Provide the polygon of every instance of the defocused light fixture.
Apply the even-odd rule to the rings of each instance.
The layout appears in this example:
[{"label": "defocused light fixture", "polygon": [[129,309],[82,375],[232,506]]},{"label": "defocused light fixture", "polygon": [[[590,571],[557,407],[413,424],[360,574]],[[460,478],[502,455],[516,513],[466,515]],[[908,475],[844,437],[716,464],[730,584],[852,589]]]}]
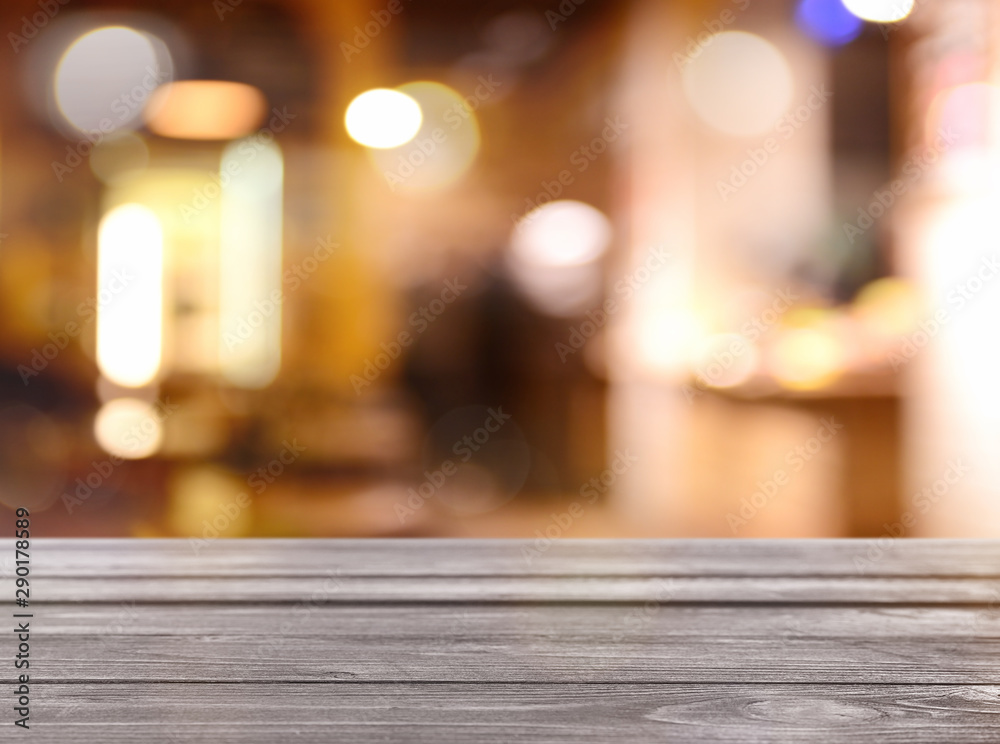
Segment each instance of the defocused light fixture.
[{"label": "defocused light fixture", "polygon": [[612,236],[611,224],[605,215],[590,205],[574,200],[560,200],[537,207],[522,218],[515,227],[512,236],[508,265],[512,276],[525,296],[542,311],[555,316],[569,316],[586,311],[599,302],[602,292],[602,271],[597,261],[609,247]]},{"label": "defocused light fixture", "polygon": [[538,266],[559,267],[579,265],[591,262],[600,257],[609,246],[612,233],[610,222],[599,210],[585,203],[573,200],[559,200],[542,205],[529,212],[518,222],[514,230],[511,247],[515,255],[524,262]]},{"label": "defocused light fixture", "polygon": [[127,459],[139,459],[151,456],[159,450],[163,439],[163,429],[161,417],[155,406],[145,401],[133,398],[117,398],[106,403],[99,409],[94,422],[94,436],[101,448],[112,455]]},{"label": "defocused light fixture", "polygon": [[717,388],[728,388],[735,387],[747,381],[757,369],[759,354],[755,343],[740,334],[730,333],[710,336],[696,346],[692,361],[692,371],[697,381],[706,386]]},{"label": "defocused light fixture", "polygon": [[812,390],[824,388],[838,378],[845,368],[846,352],[841,341],[827,328],[814,327],[810,328],[792,328],[782,330],[776,341],[771,361],[772,372],[777,380],[785,387],[796,390]]},{"label": "defocused light fixture", "polygon": [[153,91],[172,76],[170,57],[163,42],[151,35],[125,26],[109,26],[90,31],[74,41],[61,57],[55,70],[54,91],[56,105],[67,122],[80,131],[104,135],[114,131],[134,128]]},{"label": "defocused light fixture", "polygon": [[152,381],[160,369],[162,353],[163,291],[163,237],[160,222],[152,210],[138,204],[126,204],[109,211],[100,223],[98,238],[97,297],[97,362],[102,373],[112,382],[127,387],[140,387]]},{"label": "defocused light fixture", "polygon": [[204,80],[183,80],[163,85],[154,92],[144,113],[149,130],[162,136],[181,139],[210,140],[234,139],[252,133],[259,124],[265,113],[266,100],[262,92],[254,86],[230,81]]},{"label": "defocused light fixture", "polygon": [[774,45],[757,35],[740,31],[728,31],[711,36],[705,43],[700,54],[685,67],[682,74],[684,94],[698,116],[708,125],[724,133],[739,136],[761,135],[773,127],[790,103],[793,87],[791,70],[784,56]]},{"label": "defocused light fixture", "polygon": [[827,46],[839,46],[847,43],[858,37],[864,28],[864,22],[845,7],[843,0],[800,0],[796,12],[796,21],[799,27],[812,38]]},{"label": "defocused light fixture", "polygon": [[230,143],[223,152],[220,173],[239,173],[224,184],[221,195],[219,316],[220,330],[219,362],[223,376],[234,385],[249,388],[260,388],[269,384],[278,373],[281,361],[282,291],[282,225],[284,160],[280,149],[275,142],[264,143],[255,137]]},{"label": "defocused light fixture", "polygon": [[345,126],[352,139],[367,147],[383,149],[401,146],[412,139],[419,131],[423,118],[420,106],[413,98],[397,90],[383,89],[372,89],[359,95],[349,104],[345,116]]},{"label": "defocused light fixture", "polygon": [[445,188],[455,183],[470,169],[479,151],[481,140],[476,110],[491,95],[490,86],[479,86],[474,95],[464,96],[454,89],[435,81],[422,80],[401,85],[396,90],[415,100],[423,117],[417,131],[406,145],[397,148],[369,150],[369,156],[382,175],[391,191],[424,192]]},{"label": "defocused light fixture", "polygon": [[913,10],[915,0],[843,0],[845,6],[848,10],[859,18],[869,21],[883,23],[897,22],[906,18]]}]

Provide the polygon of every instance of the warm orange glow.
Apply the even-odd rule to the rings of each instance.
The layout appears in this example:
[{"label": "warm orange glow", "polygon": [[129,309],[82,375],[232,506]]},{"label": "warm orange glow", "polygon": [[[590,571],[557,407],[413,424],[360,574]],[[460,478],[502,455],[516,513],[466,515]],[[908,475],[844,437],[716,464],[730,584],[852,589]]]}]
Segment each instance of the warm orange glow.
[{"label": "warm orange glow", "polygon": [[259,124],[265,112],[266,101],[261,91],[250,85],[226,81],[186,80],[162,86],[153,93],[145,113],[147,124],[152,131],[162,136],[183,139],[209,140],[232,139],[251,133]]}]

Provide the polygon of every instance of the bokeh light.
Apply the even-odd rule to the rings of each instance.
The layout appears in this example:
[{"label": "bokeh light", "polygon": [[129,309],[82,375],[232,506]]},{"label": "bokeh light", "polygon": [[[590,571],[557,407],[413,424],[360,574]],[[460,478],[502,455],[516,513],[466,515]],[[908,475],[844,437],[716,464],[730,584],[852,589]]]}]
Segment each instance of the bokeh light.
[{"label": "bokeh light", "polygon": [[775,378],[785,387],[794,390],[816,390],[827,386],[836,380],[844,371],[847,355],[842,341],[832,329],[821,324],[810,327],[781,328],[773,347],[770,362],[771,370]]},{"label": "bokeh light", "polygon": [[609,246],[612,233],[610,222],[599,210],[582,202],[573,200],[560,200],[545,204],[531,211],[518,222],[513,233],[511,247],[513,252],[520,260],[533,265],[549,267],[575,266],[591,262],[600,257]]},{"label": "bokeh light", "polygon": [[357,142],[367,147],[380,149],[398,147],[410,141],[419,131],[423,118],[420,106],[413,98],[397,90],[383,89],[372,89],[359,95],[349,104],[345,116],[345,125],[350,136]]},{"label": "bokeh light", "polygon": [[740,334],[731,333],[712,335],[696,345],[692,360],[692,372],[697,380],[705,386],[719,388],[729,388],[738,386],[749,380],[756,370],[759,362],[759,353],[755,343]]},{"label": "bokeh light", "polygon": [[163,285],[163,231],[157,216],[148,208],[139,204],[126,204],[109,211],[100,223],[98,237],[97,326],[97,360],[102,373],[113,382],[128,387],[144,386],[155,378],[160,368],[162,351]]},{"label": "bokeh light", "polygon": [[874,22],[886,23],[897,22],[906,18],[912,11],[915,4],[914,0],[843,0],[845,7],[852,13],[861,19]]},{"label": "bokeh light", "polygon": [[416,81],[397,87],[398,91],[415,100],[423,114],[422,121],[416,134],[404,146],[393,149],[375,149],[369,151],[370,156],[391,191],[417,193],[439,190],[452,185],[468,172],[475,160],[480,148],[481,138],[478,120],[475,112],[481,102],[473,96],[467,98],[452,88],[434,81]]},{"label": "bokeh light", "polygon": [[125,26],[111,26],[93,30],[76,39],[63,54],[56,67],[54,89],[56,105],[66,121],[80,131],[104,133],[137,127],[141,113],[155,89],[171,77],[172,67],[169,55],[164,44],[154,36]]},{"label": "bokeh light", "polygon": [[594,207],[578,201],[560,200],[543,205],[531,211],[518,222],[512,234],[508,268],[522,292],[535,306],[548,314],[559,316],[570,316],[584,311],[596,304],[601,296],[603,279],[598,260],[610,246],[613,228],[606,216]]},{"label": "bokeh light", "polygon": [[262,92],[253,86],[236,82],[212,80],[184,80],[160,86],[152,95],[145,113],[146,121],[151,131],[163,136],[181,139],[210,140],[233,139],[251,133],[259,125],[266,108],[266,100]]},{"label": "bokeh light", "polygon": [[94,437],[103,450],[115,456],[127,459],[139,459],[151,456],[159,450],[163,439],[163,428],[161,419],[155,406],[146,401],[133,398],[117,398],[106,403],[99,409],[94,422]]},{"label": "bokeh light", "polygon": [[812,38],[827,46],[839,46],[847,43],[858,37],[864,28],[864,22],[845,7],[843,0],[800,0],[796,12],[796,21],[799,27]]},{"label": "bokeh light", "polygon": [[683,69],[683,87],[687,99],[697,114],[705,123],[723,133],[739,136],[760,135],[772,128],[790,104],[793,88],[792,72],[784,56],[774,45],[757,35],[740,31],[727,31],[713,36],[706,42],[700,53]]}]

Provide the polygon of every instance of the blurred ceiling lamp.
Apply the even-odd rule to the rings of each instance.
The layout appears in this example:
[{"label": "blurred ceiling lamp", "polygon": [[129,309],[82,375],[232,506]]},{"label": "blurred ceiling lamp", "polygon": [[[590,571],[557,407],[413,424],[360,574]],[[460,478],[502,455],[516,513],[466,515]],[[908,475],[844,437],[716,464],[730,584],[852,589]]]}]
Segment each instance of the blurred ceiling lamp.
[{"label": "blurred ceiling lamp", "polygon": [[559,200],[544,204],[527,213],[516,225],[512,237],[511,248],[515,256],[526,263],[541,267],[565,267],[589,263],[601,257],[610,245],[612,229],[609,221],[602,212],[583,202],[572,200]]},{"label": "blurred ceiling lamp", "polygon": [[796,23],[804,32],[817,41],[827,46],[841,46],[857,38],[865,27],[863,21],[845,7],[843,0],[800,0],[796,10]]},{"label": "blurred ceiling lamp", "polygon": [[345,125],[349,135],[357,142],[367,147],[381,149],[398,147],[410,141],[419,131],[423,118],[420,106],[413,98],[397,90],[385,89],[372,89],[361,94],[352,100],[347,109],[345,116]]},{"label": "blurred ceiling lamp", "polygon": [[230,81],[206,80],[183,80],[160,86],[152,95],[144,114],[147,125],[151,131],[164,137],[198,140],[217,140],[234,139],[251,133],[258,127],[265,113],[266,101],[264,94],[254,86]]},{"label": "blurred ceiling lamp", "polygon": [[508,266],[512,276],[525,296],[539,309],[548,314],[565,317],[584,312],[599,303],[602,292],[603,274],[597,260],[605,253],[612,239],[612,227],[606,216],[594,207],[578,201],[561,200],[542,205],[525,215],[516,225],[512,235]]},{"label": "blurred ceiling lamp", "polygon": [[[481,142],[478,120],[474,110],[487,98],[477,97],[466,98],[453,89],[435,81],[416,81],[400,86],[397,90],[416,101],[422,113],[422,121],[411,141],[395,149],[369,150],[369,156],[382,174],[391,191],[418,192],[442,189],[455,183],[466,173],[475,161]],[[469,104],[470,98],[476,106]]]},{"label": "blurred ceiling lamp", "polygon": [[846,365],[846,353],[842,343],[830,330],[820,327],[794,328],[781,330],[772,350],[771,367],[773,375],[784,387],[795,390],[816,390],[827,386],[839,377]]},{"label": "blurred ceiling lamp", "polygon": [[57,108],[68,123],[80,131],[107,134],[113,131],[135,128],[152,92],[172,76],[172,63],[165,45],[153,35],[123,26],[110,26],[96,29],[77,38],[66,50],[57,64],[53,89]]},{"label": "blurred ceiling lamp", "polygon": [[220,173],[239,172],[240,178],[232,178],[223,186],[220,205],[221,215],[219,294],[219,362],[223,376],[238,387],[263,388],[277,376],[281,364],[283,183],[284,165],[282,153],[276,143],[250,138],[230,143],[223,152]]},{"label": "blurred ceiling lamp", "polygon": [[863,20],[879,23],[888,23],[902,21],[912,12],[916,0],[843,0],[845,7],[853,14]]},{"label": "blurred ceiling lamp", "polygon": [[132,203],[117,207],[106,214],[100,223],[98,237],[97,296],[97,362],[102,373],[112,382],[127,387],[140,387],[154,380],[161,366],[163,326],[163,232],[157,216],[147,207]]},{"label": "blurred ceiling lamp", "polygon": [[107,402],[99,409],[94,422],[94,436],[101,448],[112,455],[127,459],[139,459],[151,456],[159,450],[163,439],[163,427],[159,411],[149,402],[133,398],[118,398]]},{"label": "blurred ceiling lamp", "polygon": [[711,36],[703,46],[701,53],[683,69],[682,80],[686,98],[702,121],[721,132],[737,136],[753,136],[762,134],[773,128],[790,103],[793,89],[793,78],[788,62],[774,45],[757,35],[741,31],[728,31]]}]

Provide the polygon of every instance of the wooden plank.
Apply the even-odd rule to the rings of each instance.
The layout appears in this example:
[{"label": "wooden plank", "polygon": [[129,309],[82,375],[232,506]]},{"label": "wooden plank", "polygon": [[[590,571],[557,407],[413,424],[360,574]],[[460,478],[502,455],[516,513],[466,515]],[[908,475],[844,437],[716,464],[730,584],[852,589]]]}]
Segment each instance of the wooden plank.
[{"label": "wooden plank", "polygon": [[694,682],[897,683],[1000,683],[1000,617],[961,609],[905,609],[722,607],[494,606],[490,607],[349,605],[302,608],[132,605],[122,607],[45,608],[36,618],[34,636],[44,652],[31,664],[34,678],[44,680],[236,681],[246,679],[289,682],[343,680],[378,682]]},{"label": "wooden plank", "polygon": [[646,578],[567,576],[509,576],[453,577],[342,576],[332,573],[326,576],[252,577],[100,577],[52,578],[32,575],[32,604],[52,602],[253,602],[294,603],[316,598],[329,603],[387,602],[408,603],[447,602],[475,604],[501,602],[640,603],[644,602],[735,603],[967,604],[1000,607],[1000,579],[957,577],[860,577],[838,576],[739,577],[689,576]]},{"label": "wooden plank", "polygon": [[861,685],[831,686],[797,685],[501,685],[489,684],[441,685],[299,684],[265,685],[250,682],[236,685],[107,683],[102,685],[36,684],[30,738],[37,744],[109,742],[215,742],[219,744],[271,744],[291,738],[305,742],[351,741],[356,742],[414,741],[441,742],[598,742],[621,741],[733,742],[824,742],[854,744],[864,740],[891,744],[994,743],[1000,739],[1000,687]]},{"label": "wooden plank", "polygon": [[[52,577],[89,576],[233,576],[324,576],[338,569],[343,576],[607,576],[649,577],[676,576],[737,576],[1000,577],[1000,541],[900,539],[856,540],[555,540],[536,556],[536,540],[383,539],[349,540],[219,539],[196,544],[184,539],[115,540],[103,539],[40,539],[32,540],[32,567],[36,575]],[[12,570],[13,540],[0,540],[7,571]]]}]

